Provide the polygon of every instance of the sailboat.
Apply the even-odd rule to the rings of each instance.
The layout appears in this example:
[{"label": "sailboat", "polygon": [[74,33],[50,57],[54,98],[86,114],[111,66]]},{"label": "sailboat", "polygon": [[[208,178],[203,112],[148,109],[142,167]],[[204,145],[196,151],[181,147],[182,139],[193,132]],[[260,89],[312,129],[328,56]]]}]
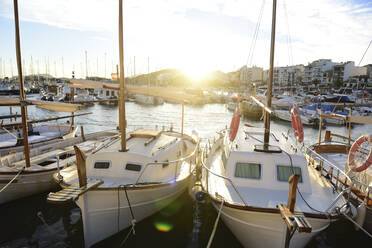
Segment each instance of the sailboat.
[{"label": "sailboat", "polygon": [[56,193],[49,193],[48,202],[59,203],[74,200],[81,210],[84,232],[85,247],[89,247],[96,243],[109,237],[126,228],[131,227],[129,233],[133,232],[135,224],[163,208],[174,200],[184,192],[189,184],[198,154],[198,136],[191,136],[171,130],[136,130],[127,134],[126,129],[124,91],[124,79],[122,27],[122,0],[119,0],[119,48],[120,56],[119,125],[121,132],[121,138],[107,145],[87,156],[79,148],[75,147],[77,159],[77,170],[66,169],[61,171],[62,179],[59,183],[64,189]]},{"label": "sailboat", "polygon": [[[28,129],[29,145],[35,147],[75,137],[78,128],[76,125],[64,124],[40,125],[33,127],[30,122]],[[1,125],[2,130],[0,130],[0,156],[8,155],[10,153],[18,152],[23,150],[23,134],[21,130],[17,129],[17,127],[21,126],[21,123],[10,123]],[[12,127],[12,129],[8,130],[7,127]],[[48,118],[51,119],[58,119],[56,118]]]},{"label": "sailboat", "polygon": [[[243,128],[239,128],[240,119],[238,107],[235,112],[230,128],[218,133],[217,139],[206,147],[203,157],[201,180],[203,188],[209,196],[213,205],[218,212],[224,222],[244,247],[277,247],[283,245],[283,247],[304,247],[314,236],[327,228],[334,221],[342,217],[341,213],[335,209],[341,209],[346,211],[347,201],[342,194],[346,192],[351,193],[347,187],[342,193],[334,192],[333,185],[323,177],[319,176],[319,172],[308,164],[300,148],[303,137],[300,131],[302,124],[295,124],[296,140],[291,139],[286,133],[278,133],[270,129],[270,123],[274,55],[275,33],[276,0],[273,0],[273,16],[271,42],[270,73],[267,96],[266,106],[253,97],[251,98],[264,109],[264,128],[257,128],[245,125]],[[282,212],[283,204],[288,206],[287,211]],[[289,190],[294,184],[298,186]],[[297,113],[296,121],[300,120]],[[334,168],[335,173],[338,168]]]},{"label": "sailboat", "polygon": [[90,152],[109,142],[112,137],[115,137],[116,132],[102,132],[68,139],[58,142],[54,140],[45,141],[44,143],[33,144],[34,139],[37,135],[31,135],[29,128],[30,121],[27,121],[26,106],[33,105],[43,108],[56,111],[74,112],[81,109],[81,105],[52,102],[46,102],[26,99],[23,89],[23,84],[21,58],[19,31],[18,8],[18,2],[15,0],[14,5],[16,37],[16,44],[18,68],[18,78],[20,86],[20,99],[4,98],[0,99],[1,103],[6,105],[17,106],[21,108],[22,123],[14,125],[21,125],[22,135],[16,139],[21,142],[24,150],[17,152],[20,147],[13,147],[14,151],[7,155],[0,157],[0,204],[1,204],[24,197],[54,189],[57,185],[52,178],[53,174],[61,169],[74,163],[75,159],[73,146],[79,145],[83,151]]}]

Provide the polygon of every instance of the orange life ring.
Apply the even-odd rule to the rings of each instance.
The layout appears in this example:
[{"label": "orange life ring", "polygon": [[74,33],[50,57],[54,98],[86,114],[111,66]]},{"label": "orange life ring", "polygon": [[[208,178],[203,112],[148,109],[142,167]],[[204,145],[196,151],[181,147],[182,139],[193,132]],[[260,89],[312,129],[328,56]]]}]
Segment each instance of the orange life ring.
[{"label": "orange life ring", "polygon": [[291,110],[291,117],[292,129],[293,127],[295,137],[298,142],[302,143],[304,138],[304,134],[302,122],[300,116],[296,107],[293,107]]},{"label": "orange life ring", "polygon": [[[352,171],[356,172],[360,172],[366,170],[372,163],[372,134],[368,134],[360,136],[356,141],[355,139],[355,141],[351,147],[348,156],[348,161],[347,159],[348,166]],[[355,162],[355,154],[358,149],[364,142],[369,142],[369,143],[371,147],[367,158],[364,163],[360,166],[358,168]]]},{"label": "orange life ring", "polygon": [[231,121],[229,135],[230,141],[233,141],[235,138],[239,127],[240,119],[239,106],[237,106],[234,113],[233,117]]}]

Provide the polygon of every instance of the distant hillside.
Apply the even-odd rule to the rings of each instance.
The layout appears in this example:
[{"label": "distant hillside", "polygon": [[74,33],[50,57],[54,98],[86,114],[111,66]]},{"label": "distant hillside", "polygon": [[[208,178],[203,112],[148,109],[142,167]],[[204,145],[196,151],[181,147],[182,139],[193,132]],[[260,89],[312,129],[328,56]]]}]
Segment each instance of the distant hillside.
[{"label": "distant hillside", "polygon": [[140,85],[147,85],[149,84],[155,86],[171,85],[174,86],[188,86],[192,85],[205,86],[232,86],[238,82],[239,77],[235,76],[240,72],[235,72],[225,73],[221,71],[216,71],[208,73],[202,77],[198,79],[193,78],[183,71],[176,69],[165,69],[159,71],[153,72],[149,74],[142,74],[135,77],[130,78],[126,78],[126,82],[131,84]]}]

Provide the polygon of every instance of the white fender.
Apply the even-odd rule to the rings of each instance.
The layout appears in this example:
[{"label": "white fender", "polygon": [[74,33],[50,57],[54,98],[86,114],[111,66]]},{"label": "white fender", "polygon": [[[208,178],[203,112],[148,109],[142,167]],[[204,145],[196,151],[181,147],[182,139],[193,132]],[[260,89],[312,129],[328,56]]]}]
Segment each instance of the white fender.
[{"label": "white fender", "polygon": [[[355,219],[355,221],[359,224],[357,225],[363,226],[365,220],[366,214],[366,208],[364,203],[362,203],[356,208],[357,212],[357,215]],[[359,230],[359,226],[355,225],[355,229],[358,231]]]}]

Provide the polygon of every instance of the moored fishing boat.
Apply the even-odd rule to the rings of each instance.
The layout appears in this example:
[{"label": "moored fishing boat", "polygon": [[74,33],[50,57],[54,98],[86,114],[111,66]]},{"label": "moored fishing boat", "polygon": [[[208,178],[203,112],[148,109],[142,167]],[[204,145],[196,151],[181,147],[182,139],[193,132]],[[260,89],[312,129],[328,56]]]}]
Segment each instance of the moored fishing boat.
[{"label": "moored fishing boat", "polygon": [[75,156],[73,146],[79,146],[84,152],[89,153],[96,149],[117,138],[117,132],[109,132],[103,131],[73,138],[58,142],[53,142],[30,150],[30,165],[27,167],[25,156],[22,152],[18,152],[1,157],[0,162],[0,204],[4,203],[24,197],[52,190],[58,185],[53,179],[53,175],[58,171],[75,163]]},{"label": "moored fishing boat", "polygon": [[277,205],[287,203],[288,193],[288,178],[293,174],[300,174],[300,179],[298,188],[299,196],[296,201],[295,212],[300,216],[305,216],[312,227],[312,233],[295,233],[291,242],[291,247],[304,247],[314,236],[328,227],[330,223],[342,217],[335,209],[344,207],[347,201],[339,194],[334,192],[332,184],[323,177],[320,177],[316,169],[307,165],[305,157],[286,134],[277,134],[270,132],[272,139],[268,150],[263,150],[263,141],[264,129],[245,127],[238,131],[236,140],[230,141],[228,130],[221,132],[219,137],[210,148],[203,170],[203,186],[207,191],[215,208],[221,211],[221,218],[245,247],[276,247],[285,240],[285,230],[282,218]]},{"label": "moored fishing boat", "polygon": [[[318,142],[308,147],[305,147],[305,153],[309,164],[324,174],[329,181],[336,185],[341,184],[347,187],[351,187],[352,192],[351,197],[352,202],[357,208],[359,215],[357,221],[358,225],[363,226],[372,238],[372,172],[371,147],[371,136],[366,134],[355,140],[351,137],[351,123],[372,125],[372,118],[359,116],[359,117],[350,116],[345,118],[347,124],[349,129],[349,133],[348,137],[326,130],[322,141],[322,127],[319,127],[319,133]],[[337,168],[343,172],[342,174],[333,171],[333,168]],[[338,115],[334,114],[334,118],[340,118]],[[327,115],[328,120],[333,116]],[[336,186],[339,191],[341,190]]]},{"label": "moored fishing boat", "polygon": [[[32,125],[29,125],[29,135],[28,133],[30,147],[40,146],[49,141],[58,141],[75,137],[78,126],[59,124],[54,125],[43,125],[32,127]],[[21,130],[9,130],[3,129],[0,133],[0,155],[2,156],[6,155],[10,152],[17,152],[23,150],[23,136]]]},{"label": "moored fishing boat", "polygon": [[97,97],[98,100],[102,100],[99,104],[114,106],[116,106],[118,103],[118,99],[117,90],[101,89],[100,89],[98,94]]},{"label": "moored fishing boat", "polygon": [[164,100],[162,98],[150,96],[143,95],[137,94],[134,95],[134,100],[136,103],[148,105],[160,105],[164,103]]},{"label": "moored fishing boat", "polygon": [[197,138],[183,134],[183,123],[181,132],[154,130],[137,130],[130,133],[127,140],[125,113],[124,83],[123,44],[122,25],[122,0],[119,0],[119,54],[120,58],[119,125],[121,135],[119,139],[95,151],[87,156],[76,146],[77,170],[66,170],[61,172],[63,179],[60,184],[64,189],[56,193],[49,193],[48,202],[59,203],[75,200],[81,210],[83,223],[85,246],[89,247],[96,243],[113,235],[125,228],[132,226],[129,235],[134,229],[135,223],[155,213],[176,199],[187,187],[190,181],[193,169],[195,166],[199,144]]},{"label": "moored fishing boat", "polygon": [[[127,143],[128,151],[120,153],[120,141],[118,140],[86,157],[86,180],[99,180],[103,183],[95,188],[88,191],[77,199],[76,203],[81,208],[84,230],[85,246],[89,247],[98,242],[109,237],[139,221],[153,214],[169,204],[185,191],[190,182],[192,171],[195,165],[198,147],[198,141],[190,136],[172,131],[150,130],[137,130],[130,133]],[[62,180],[59,184],[64,188],[71,187],[78,182],[78,174],[75,167],[70,167],[61,171]],[[60,195],[51,193],[49,199],[54,202],[61,200]],[[59,177],[55,175],[55,181]]]},{"label": "moored fishing boat", "polygon": [[[201,176],[201,184],[211,199],[214,206],[223,220],[244,247],[304,247],[314,236],[328,227],[331,222],[340,218],[350,210],[346,200],[343,195],[349,188],[344,187],[345,191],[338,194],[333,190],[333,185],[320,175],[316,169],[308,165],[299,145],[303,142],[303,128],[297,109],[292,110],[292,124],[296,139],[291,139],[288,134],[270,131],[270,115],[273,111],[271,109],[274,56],[275,34],[276,0],[273,0],[273,16],[271,40],[269,82],[266,97],[266,106],[253,97],[250,98],[264,110],[264,128],[257,129],[249,126],[239,129],[239,108],[236,109],[229,129],[219,132],[219,136],[211,146],[207,146],[205,153]],[[344,173],[340,169],[338,173]]]},{"label": "moored fishing boat", "polygon": [[[65,166],[74,159],[72,153],[72,146],[86,141],[82,131],[82,137],[73,139],[68,139],[63,142],[45,141],[49,143],[44,146],[30,150],[29,137],[29,132],[33,132],[28,127],[31,122],[27,120],[26,105],[34,105],[51,110],[57,111],[74,112],[83,106],[63,103],[46,102],[26,99],[24,89],[22,71],[19,28],[18,13],[18,2],[15,0],[14,4],[16,44],[18,71],[18,75],[20,94],[20,98],[1,98],[0,101],[4,106],[16,106],[21,108],[22,123],[10,123],[9,125],[21,126],[22,132],[22,136],[16,140],[23,144],[24,152],[13,153],[0,158],[0,204],[23,197],[49,190],[56,185],[52,180],[52,176],[56,171]],[[9,132],[5,127],[4,132]],[[72,122],[74,120],[72,115]]]},{"label": "moored fishing boat", "polygon": [[[315,126],[319,124],[319,120],[316,117],[316,116],[305,115],[300,108],[299,113],[301,115],[301,119],[303,124],[309,126]],[[276,109],[278,110],[274,110],[274,116],[279,119],[285,121],[291,122],[291,114],[289,109]]]}]

